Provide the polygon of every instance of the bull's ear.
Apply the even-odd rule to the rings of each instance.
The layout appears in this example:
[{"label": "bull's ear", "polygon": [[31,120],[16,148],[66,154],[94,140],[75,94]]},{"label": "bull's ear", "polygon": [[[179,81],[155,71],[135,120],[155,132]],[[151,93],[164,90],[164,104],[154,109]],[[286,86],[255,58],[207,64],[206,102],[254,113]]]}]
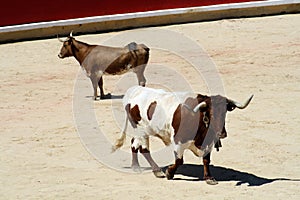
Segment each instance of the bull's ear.
[{"label": "bull's ear", "polygon": [[236,105],[229,101],[227,103],[227,111],[233,111],[236,107]]},{"label": "bull's ear", "polygon": [[200,107],[199,111],[202,112],[207,112],[208,110],[208,105]]}]

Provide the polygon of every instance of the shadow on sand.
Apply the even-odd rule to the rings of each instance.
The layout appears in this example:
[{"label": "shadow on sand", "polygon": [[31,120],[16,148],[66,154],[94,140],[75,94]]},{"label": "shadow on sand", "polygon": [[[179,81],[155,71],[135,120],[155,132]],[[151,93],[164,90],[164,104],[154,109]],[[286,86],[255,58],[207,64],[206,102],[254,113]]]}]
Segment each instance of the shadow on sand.
[{"label": "shadow on sand", "polygon": [[[121,99],[125,96],[123,95],[110,95],[110,94],[104,99],[100,99],[100,96],[97,96],[98,100],[97,98],[97,101],[101,100],[100,101],[112,99]],[[86,98],[92,98],[92,96],[86,96]]]},{"label": "shadow on sand", "polygon": [[[227,181],[237,181],[236,186],[239,186],[243,184],[248,184],[248,186],[259,186],[277,181],[300,181],[300,179],[294,179],[280,178],[270,179],[256,176],[256,175],[245,172],[238,171],[233,169],[216,166],[210,165],[210,170],[213,176],[215,177],[218,182]],[[175,180],[198,181],[203,180],[203,165],[184,164],[178,168],[175,175],[174,180]],[[176,178],[176,174],[180,174],[189,177],[193,177],[193,179],[183,178]],[[164,166],[163,170],[164,172],[168,168]]]},{"label": "shadow on sand", "polygon": [[111,99],[123,99],[124,95],[111,95]]}]

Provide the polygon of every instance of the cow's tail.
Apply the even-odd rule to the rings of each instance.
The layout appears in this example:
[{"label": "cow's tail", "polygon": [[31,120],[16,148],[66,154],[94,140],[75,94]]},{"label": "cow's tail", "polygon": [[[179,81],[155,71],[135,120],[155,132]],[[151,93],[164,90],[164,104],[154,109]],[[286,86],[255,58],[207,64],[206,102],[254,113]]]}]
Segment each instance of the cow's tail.
[{"label": "cow's tail", "polygon": [[149,53],[150,49],[150,48],[143,44],[141,44],[144,50],[148,53]]},{"label": "cow's tail", "polygon": [[121,137],[116,140],[115,144],[112,148],[112,152],[114,152],[121,147],[122,147],[125,141],[126,137],[126,133],[128,122],[128,116],[126,113],[125,120],[122,130]]}]

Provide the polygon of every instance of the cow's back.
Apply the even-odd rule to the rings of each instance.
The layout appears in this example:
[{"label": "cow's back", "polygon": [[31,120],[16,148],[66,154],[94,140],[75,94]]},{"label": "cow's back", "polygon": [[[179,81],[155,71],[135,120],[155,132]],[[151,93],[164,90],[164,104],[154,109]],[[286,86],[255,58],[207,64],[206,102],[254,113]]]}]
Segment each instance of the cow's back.
[{"label": "cow's back", "polygon": [[90,69],[95,66],[94,70],[100,70],[104,72],[107,67],[115,60],[123,54],[129,51],[123,48],[113,47],[111,47],[98,45],[87,55],[83,63],[81,64],[85,67]]}]

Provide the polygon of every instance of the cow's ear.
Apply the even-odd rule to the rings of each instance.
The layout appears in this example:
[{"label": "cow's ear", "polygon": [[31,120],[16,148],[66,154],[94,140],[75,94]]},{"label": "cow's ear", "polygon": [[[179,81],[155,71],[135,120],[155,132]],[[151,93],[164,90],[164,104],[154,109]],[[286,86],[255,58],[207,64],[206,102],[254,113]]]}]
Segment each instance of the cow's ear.
[{"label": "cow's ear", "polygon": [[233,111],[236,107],[236,105],[232,104],[234,103],[228,102],[227,103],[227,111]]},{"label": "cow's ear", "polygon": [[71,45],[73,41],[73,38],[69,36],[67,42],[68,40],[68,45]]}]

